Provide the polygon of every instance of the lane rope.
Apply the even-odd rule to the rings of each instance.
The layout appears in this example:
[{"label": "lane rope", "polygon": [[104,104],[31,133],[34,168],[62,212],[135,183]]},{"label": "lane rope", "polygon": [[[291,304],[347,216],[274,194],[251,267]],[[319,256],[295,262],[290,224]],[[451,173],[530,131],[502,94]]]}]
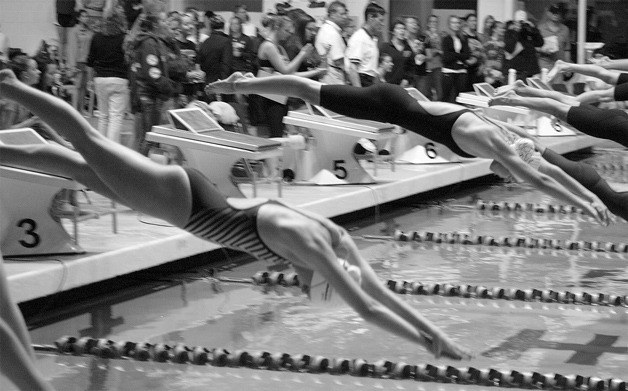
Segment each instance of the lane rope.
[{"label": "lane rope", "polygon": [[579,390],[586,389],[620,391],[626,391],[628,386],[626,381],[616,378],[603,379],[597,376],[569,375],[489,368],[483,369],[472,367],[457,367],[446,365],[420,364],[414,365],[403,362],[394,362],[383,359],[370,363],[363,359],[329,358],[318,355],[275,353],[264,351],[251,352],[221,348],[189,347],[180,343],[173,346],[162,343],[153,344],[146,342],[139,343],[126,341],[115,342],[110,339],[85,337],[78,339],[72,336],[64,336],[55,341],[55,345],[33,345],[35,351],[79,356],[92,355],[107,359],[121,359],[181,364],[208,365],[219,367],[235,367],[281,371],[289,371],[319,374],[346,375],[387,379],[403,379],[420,381],[534,389],[543,388],[565,390]]},{"label": "lane rope", "polygon": [[628,295],[624,296],[611,294],[563,291],[556,291],[548,289],[526,289],[495,287],[486,287],[479,285],[467,285],[463,284],[457,285],[448,283],[440,284],[391,280],[387,280],[386,284],[388,288],[398,294],[430,295],[484,299],[495,299],[523,301],[533,301],[551,303],[573,304],[628,307]]},{"label": "lane rope", "polygon": [[[547,289],[526,288],[528,289],[501,287],[487,287],[480,285],[441,283],[426,283],[389,279],[384,282],[391,291],[400,294],[406,294],[432,296],[444,296],[465,298],[536,302],[624,307],[628,307],[628,295],[621,295],[602,293],[559,291]],[[211,277],[206,280],[211,281],[212,278],[220,282],[249,284],[269,286],[301,287],[302,285],[296,273],[287,273],[258,271],[253,277],[247,278]]]},{"label": "lane rope", "polygon": [[618,243],[594,241],[577,241],[558,239],[501,236],[496,238],[489,235],[471,235],[466,233],[454,232],[427,232],[412,231],[404,232],[396,229],[392,236],[378,235],[365,235],[361,236],[362,239],[371,240],[391,240],[405,242],[428,242],[452,244],[475,245],[481,245],[503,247],[513,247],[547,249],[562,250],[582,250],[599,252],[628,253],[628,243]]}]

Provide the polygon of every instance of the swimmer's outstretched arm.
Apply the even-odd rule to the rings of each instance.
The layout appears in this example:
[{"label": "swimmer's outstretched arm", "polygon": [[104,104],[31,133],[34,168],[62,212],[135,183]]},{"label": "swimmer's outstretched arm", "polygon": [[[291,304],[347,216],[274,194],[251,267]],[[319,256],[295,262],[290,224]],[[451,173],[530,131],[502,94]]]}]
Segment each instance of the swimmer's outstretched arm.
[{"label": "swimmer's outstretched arm", "polygon": [[34,364],[34,353],[31,346],[31,339],[18,307],[11,299],[1,253],[0,256],[0,372],[13,382],[21,390],[53,390],[37,370]]},{"label": "swimmer's outstretched arm", "polygon": [[191,195],[188,177],[180,166],[163,166],[151,161],[145,157],[106,138],[96,130],[75,110],[67,103],[51,95],[27,86],[16,79],[14,74],[9,70],[1,70],[0,75],[0,96],[19,102],[58,132],[65,135],[105,185],[121,199],[122,203],[133,209],[165,220],[176,226],[183,227],[188,220],[191,209]]},{"label": "swimmer's outstretched arm", "polygon": [[426,335],[428,344],[427,348],[437,357],[444,356],[457,359],[467,359],[471,358],[470,352],[460,344],[453,341],[440,329],[423,316],[415,309],[385,286],[371,267],[367,261],[362,258],[356,245],[349,235],[343,230],[340,242],[335,249],[336,253],[343,253],[343,258],[360,269],[362,278],[361,285],[365,292],[385,306],[400,317],[408,322],[420,332]]},{"label": "swimmer's outstretched arm", "polygon": [[607,89],[586,91],[576,96],[575,98],[578,102],[587,104],[599,102],[610,102],[615,101],[615,86]]},{"label": "swimmer's outstretched arm", "polygon": [[[440,349],[440,353],[456,359],[467,357],[461,349],[450,348],[455,345],[445,338],[439,339],[442,334],[435,334],[438,330],[414,311],[413,318],[422,320],[422,326],[418,327],[407,317],[401,316],[368,292],[342,267],[334,250],[334,232],[340,229],[336,226],[330,226],[331,222],[322,221],[320,217],[309,218],[307,213],[298,212],[284,206],[266,205],[259,209],[257,217],[258,231],[262,239],[274,252],[300,266],[318,271],[323,277],[354,310],[367,321],[410,341],[424,346],[431,350]],[[369,264],[360,264],[361,268],[365,271],[371,270]],[[435,349],[433,339],[439,344]],[[421,331],[421,328],[429,330],[429,333]],[[423,334],[430,334],[428,338]]]},{"label": "swimmer's outstretched arm", "polygon": [[597,195],[596,195],[564,171],[559,167],[546,161],[545,159],[541,158],[541,164],[539,168],[539,172],[546,174],[555,180],[578,197],[583,199],[593,206],[596,211],[603,214],[603,219],[607,225],[609,221],[608,212],[604,204]]},{"label": "swimmer's outstretched arm", "polygon": [[569,111],[572,106],[576,106],[580,104],[580,102],[576,102],[576,104],[570,104],[548,97],[522,96],[512,91],[508,92],[494,97],[488,102],[489,106],[497,106],[501,105],[510,106],[520,106],[543,112],[554,116],[564,121],[567,121],[567,116]]},{"label": "swimmer's outstretched arm", "polygon": [[620,71],[608,69],[602,66],[594,64],[582,64],[570,63],[560,60],[559,59],[548,73],[548,79],[551,80],[558,74],[568,72],[573,72],[597,78],[608,84],[616,85],[621,73]]},{"label": "swimmer's outstretched arm", "polygon": [[[522,160],[513,149],[505,141],[498,137],[493,137],[492,139],[482,143],[474,142],[475,146],[479,152],[478,156],[492,158],[512,174],[516,178],[532,185],[544,192],[579,208],[603,225],[609,225],[608,209],[602,204],[596,202],[600,200],[592,192],[590,197],[584,198],[571,192],[555,179],[551,176],[536,170]],[[569,186],[581,186],[576,181],[566,175],[560,180],[568,180],[574,182]],[[593,203],[589,200],[591,196],[597,201]],[[553,170],[552,174],[559,175],[558,171]]]}]

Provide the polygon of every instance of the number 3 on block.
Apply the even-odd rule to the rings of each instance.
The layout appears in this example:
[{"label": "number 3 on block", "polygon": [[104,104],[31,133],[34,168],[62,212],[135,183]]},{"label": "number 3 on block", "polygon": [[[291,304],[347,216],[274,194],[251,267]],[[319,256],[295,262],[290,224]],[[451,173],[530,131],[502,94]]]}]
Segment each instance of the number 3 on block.
[{"label": "number 3 on block", "polygon": [[19,240],[19,243],[24,247],[28,248],[32,248],[36,247],[40,244],[41,240],[39,234],[36,233],[37,223],[31,219],[27,218],[19,221],[17,224],[18,227],[23,229],[24,233],[28,240]]}]

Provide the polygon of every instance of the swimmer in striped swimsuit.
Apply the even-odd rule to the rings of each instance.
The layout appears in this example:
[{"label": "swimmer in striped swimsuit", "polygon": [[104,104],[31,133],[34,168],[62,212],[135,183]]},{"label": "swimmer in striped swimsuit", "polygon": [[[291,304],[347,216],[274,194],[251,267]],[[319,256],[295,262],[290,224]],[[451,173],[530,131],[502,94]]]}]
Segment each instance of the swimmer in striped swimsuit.
[{"label": "swimmer in striped swimsuit", "polygon": [[529,183],[545,192],[583,210],[603,225],[609,225],[608,210],[598,197],[558,167],[548,162],[530,148],[532,142],[518,139],[530,139],[524,130],[507,127],[458,105],[441,102],[417,102],[401,86],[383,83],[364,88],[340,85],[325,85],[312,80],[290,75],[277,76],[270,78],[256,78],[251,74],[234,73],[228,79],[208,84],[205,92],[232,94],[239,93],[270,94],[280,94],[299,98],[314,105],[319,105],[340,114],[355,118],[393,123],[448,147],[454,152],[464,157],[480,157],[494,160],[491,168],[500,176],[510,176]]},{"label": "swimmer in striped swimsuit", "polygon": [[68,138],[77,152],[54,145],[13,146],[0,144],[0,163],[9,166],[46,172],[71,178],[106,196],[135,210],[164,220],[204,239],[248,252],[264,260],[289,260],[299,272],[317,270],[349,305],[365,319],[394,334],[424,346],[438,356],[442,355],[455,359],[470,358],[468,351],[448,337],[407,303],[384,286],[366,260],[362,258],[354,242],[346,231],[328,219],[272,201],[264,200],[240,200],[251,205],[235,205],[234,200],[228,200],[199,172],[172,165],[161,165],[104,137],[67,103],[19,82],[11,71],[3,69],[0,73],[0,97],[17,101],[32,111],[48,124]]}]

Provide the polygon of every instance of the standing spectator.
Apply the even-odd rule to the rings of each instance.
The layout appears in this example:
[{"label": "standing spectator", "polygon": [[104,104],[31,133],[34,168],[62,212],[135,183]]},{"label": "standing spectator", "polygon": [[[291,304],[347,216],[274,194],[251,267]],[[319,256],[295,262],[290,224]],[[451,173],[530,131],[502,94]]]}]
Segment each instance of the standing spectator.
[{"label": "standing spectator", "polygon": [[413,75],[413,79],[409,80],[413,86],[426,96],[431,96],[430,83],[430,76],[427,71],[428,51],[430,48],[429,39],[426,35],[422,33],[421,26],[416,16],[406,16],[404,20],[406,24],[407,37],[406,39],[412,50],[412,59],[410,62],[411,72]]},{"label": "standing spectator", "polygon": [[242,20],[237,16],[232,16],[229,26],[232,49],[232,60],[229,74],[239,71],[244,74],[250,72],[255,73],[257,68],[255,63],[256,55],[253,51],[254,44],[252,38],[244,34],[242,30]]},{"label": "standing spectator", "polygon": [[378,62],[377,78],[377,82],[382,83],[388,83],[387,78],[388,74],[392,71],[394,67],[394,63],[393,59],[390,54],[385,53],[381,53]]},{"label": "standing spectator", "polygon": [[439,17],[435,15],[430,15],[427,22],[427,29],[424,34],[427,38],[427,53],[426,70],[428,74],[429,86],[426,91],[434,90],[435,94],[435,99],[433,93],[428,93],[426,96],[432,100],[442,101],[443,97],[443,74],[442,72],[443,60],[442,40],[443,36],[442,32],[438,30],[439,24]]},{"label": "standing spectator", "polygon": [[343,28],[347,26],[350,20],[345,3],[338,1],[334,1],[329,4],[327,11],[327,17],[317,34],[315,40],[315,46],[318,53],[321,57],[325,59],[327,66],[327,73],[321,78],[321,82],[328,84],[345,84],[346,80],[345,69],[345,56],[346,44],[342,34]]},{"label": "standing spectator", "polygon": [[[398,18],[393,23],[392,37],[389,42],[382,42],[379,47],[380,57],[384,60],[383,55],[386,54],[392,59],[393,67],[384,74],[378,72],[379,77],[385,77],[386,82],[393,84],[398,84],[404,87],[408,87],[414,80],[414,60],[415,56],[412,48],[406,39],[407,34],[406,25],[403,19]],[[378,60],[378,69],[382,70],[381,62],[382,61]]]},{"label": "standing spectator", "polygon": [[86,10],[88,18],[86,22],[92,31],[98,31],[106,8],[111,8],[112,4],[112,0],[77,0],[77,9],[81,9]]},{"label": "standing spectator", "polygon": [[545,20],[539,24],[539,30],[544,40],[543,46],[537,49],[539,57],[539,67],[547,69],[548,71],[552,69],[557,60],[563,60],[567,62],[571,61],[570,46],[570,33],[568,27],[562,23],[561,9],[557,4],[553,4],[548,9]]},{"label": "standing spectator", "polygon": [[460,92],[467,91],[467,67],[476,63],[477,59],[471,56],[471,53],[465,37],[461,32],[461,19],[457,16],[451,15],[448,20],[449,31],[447,36],[442,39],[443,59],[443,101],[453,103]]},{"label": "standing spectator", "polygon": [[[242,32],[242,21],[238,16],[234,16],[230,19],[229,28],[232,50],[232,60],[229,73],[238,72],[245,74],[250,72],[255,74],[257,71],[256,61],[257,57],[253,49],[254,46],[253,39]],[[239,105],[235,109],[246,107],[248,113],[242,113],[241,118],[247,118],[245,122],[249,124],[252,122],[256,124],[259,123],[256,112],[257,102],[253,102],[255,98],[251,99],[247,96],[240,94],[235,94],[234,98]]]},{"label": "standing spectator", "polygon": [[[312,44],[306,44],[299,52],[297,56],[290,61],[285,49],[282,45],[288,38],[294,34],[294,26],[292,20],[286,16],[270,15],[266,15],[262,21],[262,26],[266,29],[265,39],[260,45],[258,53],[259,67],[261,72],[268,76],[274,73],[289,74],[295,74],[304,60],[309,56],[314,49]],[[270,130],[270,137],[283,137],[283,118],[288,112],[287,100],[275,100],[264,97],[261,97],[262,105],[265,109],[267,120]],[[317,71],[300,72],[299,75],[306,77],[317,76]]]},{"label": "standing spectator", "polygon": [[483,66],[485,55],[482,42],[477,31],[477,14],[471,13],[464,17],[464,28],[462,29],[471,53],[471,57],[475,58],[475,62],[467,67],[467,72],[468,76],[467,83],[467,90],[472,90],[473,84],[482,82],[484,81]]},{"label": "standing spectator", "polygon": [[169,16],[167,22],[171,34],[180,50],[188,50],[192,51],[196,54],[196,45],[186,37],[189,35],[183,26],[182,17],[180,14],[176,13]]},{"label": "standing spectator", "polygon": [[142,14],[136,23],[139,33],[130,32],[131,42],[127,45],[127,49],[125,54],[130,66],[131,109],[136,114],[135,121],[135,136],[133,148],[142,154],[147,155],[151,145],[145,139],[146,133],[150,131],[153,126],[161,123],[165,104],[176,92],[177,85],[170,77],[167,61],[175,56],[176,48],[172,48],[166,37],[158,16],[153,14]]},{"label": "standing spectator", "polygon": [[143,8],[142,0],[118,0],[118,4],[121,4],[127,21],[128,28],[132,28],[132,27],[139,16],[142,12]]},{"label": "standing spectator", "polygon": [[352,85],[358,87],[362,86],[366,87],[373,84],[377,75],[377,71],[379,59],[378,38],[383,32],[385,9],[375,3],[369,3],[366,8],[364,13],[365,21],[364,25],[351,36],[347,44],[346,55],[349,62],[348,68],[349,80]]},{"label": "standing spectator", "polygon": [[[232,44],[231,39],[223,32],[224,28],[224,19],[218,15],[212,15],[206,23],[209,37],[200,45],[198,52],[197,61],[200,65],[201,70],[205,72],[206,76],[206,82],[210,83],[220,79],[226,79],[230,74],[230,69],[232,61]],[[209,101],[214,100],[213,97],[207,97]]]},{"label": "standing spectator", "polygon": [[128,70],[123,49],[123,45],[127,28],[125,16],[114,11],[112,14],[104,18],[101,27],[101,31],[95,34],[92,40],[86,64],[93,69],[93,82],[98,104],[99,113],[98,128],[99,132],[119,144],[121,140],[121,131],[124,115],[129,103],[129,82],[127,78]]},{"label": "standing spectator", "polygon": [[203,41],[208,38],[208,35],[201,33],[199,29],[200,25],[198,14],[194,11],[187,11],[182,17],[182,21],[184,30],[188,32],[187,39],[193,42],[197,46],[197,51]]},{"label": "standing spectator", "polygon": [[67,52],[66,53],[69,31],[76,23],[76,15],[77,5],[75,0],[56,0],[57,23],[56,23],[59,40],[60,52],[61,57],[65,60]]},{"label": "standing spectator", "polygon": [[[288,15],[293,20],[295,27],[295,34],[288,38],[285,44],[286,52],[290,60],[294,59],[300,52],[303,47],[308,44],[313,45],[317,34],[318,28],[316,24],[316,20],[308,14],[302,11],[293,12],[289,10]],[[316,50],[312,50],[307,57],[303,59],[297,71],[303,72],[321,67],[322,61],[321,57]]]},{"label": "standing spectator", "polygon": [[234,16],[238,17],[241,22],[241,26],[242,34],[252,38],[256,37],[258,32],[256,27],[250,20],[250,16],[249,16],[247,7],[244,3],[236,6],[234,12]]},{"label": "standing spectator", "polygon": [[0,32],[0,65],[8,63],[9,59],[9,51],[10,45],[8,36],[1,31]]},{"label": "standing spectator", "polygon": [[493,15],[487,15],[484,19],[481,32],[478,32],[478,35],[482,43],[483,44],[490,39],[493,26],[496,21]]},{"label": "standing spectator", "polygon": [[82,113],[84,110],[85,97],[87,90],[88,75],[87,68],[87,59],[90,49],[91,41],[94,33],[87,24],[88,16],[86,10],[79,10],[77,19],[78,23],[71,29],[68,38],[66,67],[75,77],[74,83],[77,88],[76,93],[77,95],[75,99],[78,107],[74,107]]},{"label": "standing spectator", "polygon": [[503,69],[504,55],[504,40],[505,24],[499,21],[495,21],[492,26],[487,32],[488,38],[484,45],[484,50],[486,54],[486,58],[484,66],[484,81],[495,87],[503,85],[505,81],[505,77]]},{"label": "standing spectator", "polygon": [[504,40],[505,44],[505,53],[504,70],[506,74],[511,69],[516,69],[516,78],[520,80],[524,80],[540,73],[540,69],[536,49],[543,46],[544,41],[538,29],[528,20],[526,11],[518,10],[515,14],[514,20],[507,23]]}]

